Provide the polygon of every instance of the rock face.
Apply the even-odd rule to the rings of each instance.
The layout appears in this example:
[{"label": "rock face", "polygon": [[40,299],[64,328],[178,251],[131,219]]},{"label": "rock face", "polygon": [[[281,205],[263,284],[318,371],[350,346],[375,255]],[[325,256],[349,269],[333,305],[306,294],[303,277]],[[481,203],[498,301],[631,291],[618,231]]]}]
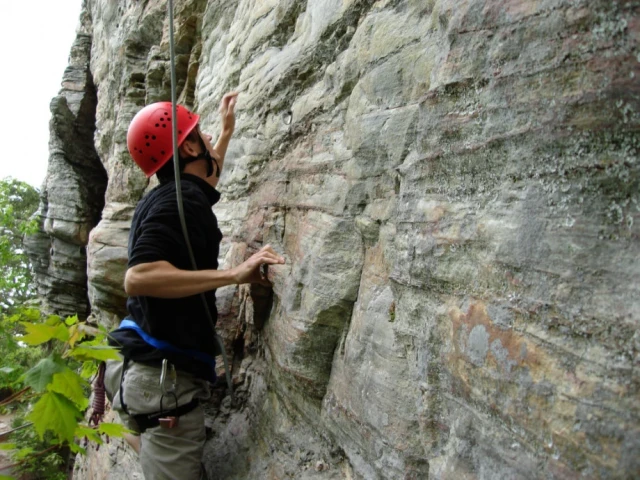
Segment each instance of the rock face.
[{"label": "rock face", "polygon": [[[284,255],[288,264],[269,269],[274,291],[246,286],[219,290],[220,327],[231,351],[238,402],[232,405],[221,386],[208,408],[211,431],[205,462],[215,478],[406,479],[632,478],[640,474],[640,115],[640,19],[638,2],[594,0],[380,0],[232,0],[224,2],[176,0],[177,60],[180,100],[200,113],[203,130],[218,134],[217,102],[227,90],[240,90],[237,125],[220,187],[224,200],[214,208],[224,234],[224,265],[234,266],[267,242]],[[87,272],[92,312],[106,324],[123,315],[127,231],[134,204],[149,186],[126,152],[125,138],[128,122],[143,104],[170,98],[166,2],[85,0],[79,40],[91,41],[89,81],[77,96],[86,101],[95,90],[95,149],[109,177],[101,221],[89,236]],[[51,212],[56,178],[65,176],[54,150],[46,194]],[[68,189],[81,219],[89,176]],[[56,241],[72,238],[68,224],[45,223],[45,233]],[[124,478],[116,472],[88,475],[97,454],[78,467],[77,478]],[[55,283],[42,278],[41,291],[55,298]],[[70,138],[53,146],[76,148]],[[54,134],[63,118],[59,114],[52,122]]]},{"label": "rock face", "polygon": [[37,213],[42,225],[39,233],[27,239],[28,252],[36,273],[37,290],[46,311],[66,316],[76,314],[85,318],[90,310],[87,294],[86,249],[90,232],[100,219],[104,205],[104,195],[107,185],[107,175],[94,146],[95,121],[97,98],[96,90],[90,69],[91,47],[92,42],[91,25],[84,12],[70,53],[69,64],[64,74],[61,92],[51,101],[51,111],[48,171],[42,188],[40,208]]}]

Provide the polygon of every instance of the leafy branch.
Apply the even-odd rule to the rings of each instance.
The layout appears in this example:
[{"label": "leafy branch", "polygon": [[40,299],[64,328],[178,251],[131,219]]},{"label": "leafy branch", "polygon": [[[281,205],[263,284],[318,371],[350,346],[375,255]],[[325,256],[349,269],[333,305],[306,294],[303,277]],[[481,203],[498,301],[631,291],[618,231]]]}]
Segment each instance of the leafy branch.
[{"label": "leafy branch", "polygon": [[25,387],[19,391],[14,393],[1,402],[0,403],[0,407],[6,406],[7,405],[17,400],[30,390],[30,387]]},{"label": "leafy branch", "polygon": [[[53,314],[36,323],[34,311],[25,310],[9,318],[5,318],[5,322],[19,326],[21,332],[14,336],[15,343],[25,345],[21,348],[47,347],[43,351],[49,354],[42,358],[19,378],[24,387],[3,401],[0,406],[19,401],[23,402],[30,391],[33,399],[25,420],[31,422],[30,428],[35,431],[40,441],[48,445],[42,452],[36,452],[31,449],[21,450],[16,453],[33,460],[42,455],[66,446],[74,453],[87,453],[75,440],[82,438],[99,444],[103,442],[101,435],[121,436],[129,430],[119,424],[103,423],[96,426],[88,425],[84,420],[89,401],[90,384],[88,379],[96,372],[99,363],[106,360],[119,358],[118,350],[106,345],[106,330],[88,325],[75,316],[64,319]],[[23,465],[26,460],[20,458],[14,466]],[[33,321],[22,321],[26,317]]]},{"label": "leafy branch", "polygon": [[28,300],[34,297],[33,278],[33,269],[24,248],[24,236],[33,234],[39,229],[38,216],[34,214],[38,208],[39,198],[39,192],[24,182],[9,178],[0,179],[0,313],[11,314]]}]

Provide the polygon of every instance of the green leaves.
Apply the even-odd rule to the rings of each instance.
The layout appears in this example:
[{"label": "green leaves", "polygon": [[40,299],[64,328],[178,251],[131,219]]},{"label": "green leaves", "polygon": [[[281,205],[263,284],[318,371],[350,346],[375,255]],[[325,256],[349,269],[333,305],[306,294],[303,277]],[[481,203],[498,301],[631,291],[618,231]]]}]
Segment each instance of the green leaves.
[{"label": "green leaves", "polygon": [[89,385],[81,376],[66,367],[64,370],[58,373],[54,374],[51,383],[47,386],[47,390],[61,394],[70,400],[82,410],[86,409],[89,403],[88,397],[86,399],[84,388]]},{"label": "green leaves", "polygon": [[40,321],[41,315],[40,310],[33,308],[28,308],[24,307],[19,309],[13,314],[5,317],[4,321],[9,324],[13,324],[17,323],[21,321],[38,322]]},{"label": "green leaves", "polygon": [[13,457],[17,460],[22,460],[26,458],[30,455],[34,453],[36,451],[32,448],[30,447],[24,447],[26,448],[21,448]]},{"label": "green leaves", "polygon": [[111,360],[119,360],[120,356],[117,349],[113,347],[102,345],[95,346],[91,345],[79,344],[72,350],[68,352],[69,356],[81,361],[94,360],[102,361]]},{"label": "green leaves", "polygon": [[71,443],[70,445],[69,443],[70,450],[75,454],[79,454],[86,455],[87,453],[86,449],[82,447],[81,447],[76,443]]},{"label": "green leaves", "polygon": [[[11,435],[16,444],[11,454],[15,461],[23,461],[33,473],[36,464],[46,473],[55,470],[63,458],[58,455],[58,447],[67,446],[73,451],[84,453],[84,449],[74,442],[74,436],[78,435],[99,443],[101,434],[118,436],[124,427],[103,425],[98,429],[79,424],[89,403],[87,396],[89,383],[79,375],[80,371],[87,376],[94,374],[100,361],[119,358],[117,351],[105,345],[106,330],[102,327],[89,326],[75,315],[64,319],[54,315],[45,316],[36,308],[27,308],[36,298],[32,267],[25,251],[24,240],[26,235],[37,234],[42,220],[36,212],[39,201],[39,192],[26,183],[10,179],[1,179],[0,184],[0,359],[0,387],[10,387],[17,394],[9,399],[19,410],[28,408],[30,402],[35,402],[26,417],[33,423]],[[10,478],[0,475],[0,480]],[[24,419],[20,413],[17,418]]]},{"label": "green leaves", "polygon": [[38,191],[26,183],[9,178],[0,180],[0,312],[11,313],[27,300],[35,295],[32,279],[32,267],[24,248],[24,235],[36,233],[39,221],[35,214],[39,201]]},{"label": "green leaves", "polygon": [[102,423],[96,428],[83,425],[78,425],[75,431],[76,438],[81,438],[85,437],[89,440],[98,444],[102,444],[103,442],[101,435],[105,435],[113,437],[121,437],[126,433],[133,433],[121,424],[109,423]]},{"label": "green leaves", "polygon": [[[74,442],[76,437],[86,438],[94,442],[103,443],[102,434],[117,437],[128,431],[120,424],[102,424],[94,428],[82,423],[83,414],[89,405],[88,392],[89,382],[85,379],[96,373],[98,363],[105,360],[120,358],[118,350],[105,344],[106,329],[88,325],[75,316],[64,319],[54,315],[43,318],[38,310],[17,309],[13,315],[0,314],[0,333],[8,333],[0,336],[0,351],[23,352],[36,352],[31,361],[22,365],[32,366],[20,376],[24,366],[17,368],[9,361],[0,370],[0,380],[10,375],[26,385],[25,392],[31,388],[37,401],[25,418],[34,424],[25,433],[25,438],[32,438],[26,445],[38,445],[38,450],[16,449],[12,451],[13,459],[25,454],[25,461],[30,461],[36,457],[43,462],[49,457],[39,456],[42,451],[46,452],[56,446],[67,446],[75,453],[86,453],[85,449]],[[50,352],[46,358],[41,358],[43,350]],[[58,461],[57,453],[52,451],[53,460]]]},{"label": "green leaves", "polygon": [[[37,432],[42,437],[45,431],[50,430],[62,441],[70,441],[73,437],[74,432],[77,425],[77,420],[82,417],[81,411],[87,408],[89,402],[85,395],[84,387],[88,385],[85,380],[66,366],[60,358],[55,355],[51,355],[41,361],[25,374],[25,383],[39,393],[47,391],[36,404],[28,418],[32,421]],[[54,419],[49,415],[55,415]]]},{"label": "green leaves", "polygon": [[53,355],[39,361],[32,369],[25,373],[24,378],[25,384],[33,388],[36,392],[40,393],[45,391],[49,383],[52,382],[54,374],[61,372],[68,368],[58,359]]},{"label": "green leaves", "polygon": [[102,444],[103,442],[97,429],[88,426],[82,425],[78,425],[75,431],[75,435],[77,438],[81,438],[85,437],[90,440],[98,444]]},{"label": "green leaves", "polygon": [[30,345],[38,345],[46,342],[55,339],[65,342],[69,339],[69,332],[63,323],[60,323],[54,326],[43,324],[36,324],[24,322],[20,322],[28,333],[18,339]]},{"label": "green leaves", "polygon": [[101,423],[98,428],[98,433],[105,434],[112,437],[122,437],[126,433],[132,433],[132,431],[128,429],[124,426],[120,424],[110,423]]},{"label": "green leaves", "polygon": [[74,404],[64,396],[56,392],[46,392],[34,406],[32,411],[27,417],[28,420],[32,421],[39,436],[43,438],[46,431],[49,430],[53,432],[57,438],[63,441],[73,442],[75,432],[78,420],[82,418],[82,414]]},{"label": "green leaves", "polygon": [[98,367],[95,362],[91,361],[87,361],[83,362],[82,367],[80,373],[81,377],[88,379],[92,377],[97,373]]}]

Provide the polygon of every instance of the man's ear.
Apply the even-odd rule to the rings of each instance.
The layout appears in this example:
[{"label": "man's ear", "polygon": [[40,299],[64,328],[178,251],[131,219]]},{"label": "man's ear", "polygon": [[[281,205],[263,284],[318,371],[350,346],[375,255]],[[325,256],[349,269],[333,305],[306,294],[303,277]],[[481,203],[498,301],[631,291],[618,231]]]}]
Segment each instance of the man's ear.
[{"label": "man's ear", "polygon": [[197,142],[190,141],[187,137],[179,147],[179,153],[182,158],[192,157],[196,157],[198,155],[198,151]]}]

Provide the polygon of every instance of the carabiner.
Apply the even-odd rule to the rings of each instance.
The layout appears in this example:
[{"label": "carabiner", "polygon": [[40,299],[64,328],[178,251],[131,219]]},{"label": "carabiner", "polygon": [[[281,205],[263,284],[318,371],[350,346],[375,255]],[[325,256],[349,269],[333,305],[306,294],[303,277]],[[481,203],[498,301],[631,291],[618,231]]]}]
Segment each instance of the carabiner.
[{"label": "carabiner", "polygon": [[176,389],[177,375],[175,367],[172,363],[171,366],[171,386],[168,390],[165,385],[167,373],[168,360],[163,358],[162,364],[160,380],[160,385],[162,394],[164,395],[168,393],[174,393]]}]

